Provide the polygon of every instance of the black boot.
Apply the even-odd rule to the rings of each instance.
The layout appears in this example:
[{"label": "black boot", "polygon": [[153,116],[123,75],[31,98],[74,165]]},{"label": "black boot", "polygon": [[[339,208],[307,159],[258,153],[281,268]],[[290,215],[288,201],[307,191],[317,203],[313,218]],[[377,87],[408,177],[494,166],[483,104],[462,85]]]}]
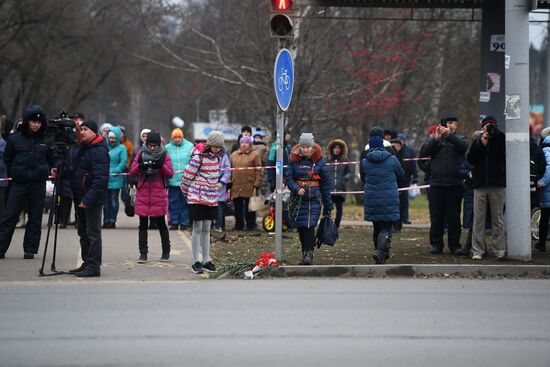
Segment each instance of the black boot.
[{"label": "black boot", "polygon": [[386,260],[386,252],[389,259],[389,236],[387,232],[382,232],[378,234],[377,243],[377,248],[372,255],[374,260],[376,264],[384,264]]},{"label": "black boot", "polygon": [[308,250],[310,251],[305,251],[303,261],[304,264],[302,265],[312,265],[313,263],[313,257],[314,251],[312,250]]},{"label": "black boot", "polygon": [[300,261],[299,260],[299,265],[305,265],[306,252],[304,251],[302,251],[302,257]]},{"label": "black boot", "polygon": [[162,255],[161,260],[164,261],[168,261],[170,252],[170,247],[171,247],[170,243],[169,230],[165,229],[160,231],[161,240],[162,246]]},{"label": "black boot", "polygon": [[145,254],[145,256],[148,252],[148,234],[147,230],[139,230],[138,233],[138,242],[139,250],[140,254]]}]

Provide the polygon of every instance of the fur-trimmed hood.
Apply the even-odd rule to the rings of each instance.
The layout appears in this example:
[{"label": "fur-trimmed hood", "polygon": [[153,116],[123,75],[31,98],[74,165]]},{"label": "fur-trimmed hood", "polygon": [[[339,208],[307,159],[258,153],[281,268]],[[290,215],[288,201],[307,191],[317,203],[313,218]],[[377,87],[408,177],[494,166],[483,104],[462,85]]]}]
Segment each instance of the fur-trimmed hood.
[{"label": "fur-trimmed hood", "polygon": [[334,158],[332,151],[334,146],[338,145],[342,147],[342,152],[339,158],[341,160],[347,160],[348,158],[348,149],[347,145],[343,140],[339,139],[334,139],[328,144],[327,149],[327,159],[332,160],[334,160],[335,156]]},{"label": "fur-trimmed hood", "polygon": [[[314,163],[320,160],[323,156],[322,148],[319,144],[315,144],[313,152],[309,159],[311,159]],[[290,156],[290,160],[293,162],[298,162],[302,160],[302,156],[300,154],[300,145],[297,144],[292,148]]]}]

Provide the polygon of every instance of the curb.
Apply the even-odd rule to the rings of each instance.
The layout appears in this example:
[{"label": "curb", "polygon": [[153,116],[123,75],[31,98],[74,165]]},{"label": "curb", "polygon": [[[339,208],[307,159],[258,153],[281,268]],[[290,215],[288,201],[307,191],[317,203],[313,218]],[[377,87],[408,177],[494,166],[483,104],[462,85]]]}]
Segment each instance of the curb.
[{"label": "curb", "polygon": [[326,277],[369,278],[392,277],[450,276],[487,277],[550,277],[550,266],[544,265],[433,265],[411,264],[400,264],[398,265],[325,265],[303,266],[284,266],[266,269],[264,276],[278,277]]}]

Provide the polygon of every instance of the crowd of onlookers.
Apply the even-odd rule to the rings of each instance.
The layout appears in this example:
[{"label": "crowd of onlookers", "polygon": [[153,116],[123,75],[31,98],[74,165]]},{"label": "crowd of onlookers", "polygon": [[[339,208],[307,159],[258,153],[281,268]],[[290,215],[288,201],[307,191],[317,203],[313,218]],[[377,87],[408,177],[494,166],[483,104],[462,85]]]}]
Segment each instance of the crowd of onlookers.
[{"label": "crowd of onlookers", "polygon": [[[139,216],[138,244],[140,264],[148,260],[148,229],[156,229],[160,232],[162,251],[161,262],[170,260],[170,230],[192,229],[193,272],[215,271],[210,254],[210,229],[221,232],[226,229],[225,218],[230,211],[235,219],[234,230],[254,231],[257,226],[256,211],[251,208],[251,198],[275,189],[275,169],[262,167],[276,165],[277,143],[269,144],[264,129],[243,126],[236,143],[228,151],[222,132],[212,131],[206,140],[190,142],[180,128],[174,128],[168,140],[152,129],[143,129],[136,147],[127,137],[125,127],[107,123],[100,126],[80,113],[71,115],[76,127],[75,144],[70,146],[63,167],[67,175],[57,176],[59,163],[45,133],[46,118],[39,106],[28,106],[18,127],[3,125],[0,141],[0,178],[11,177],[12,181],[0,180],[0,257],[4,257],[21,212],[26,209],[28,215],[24,243],[25,258],[32,258],[38,251],[42,210],[47,204],[45,185],[49,175],[54,175],[59,198],[55,219],[61,228],[76,224],[79,229],[84,260],[89,246],[100,233],[94,226],[101,220],[102,229],[116,228],[120,200],[127,216]],[[444,250],[444,233],[447,232],[447,246],[452,254],[479,260],[486,256],[485,229],[492,228],[492,252],[499,261],[507,256],[504,219],[506,175],[505,152],[505,137],[495,118],[488,116],[481,121],[481,130],[475,133],[471,140],[457,133],[458,119],[450,116],[429,128],[427,137],[418,154],[407,143],[405,134],[392,129],[372,128],[360,162],[360,176],[364,183],[364,219],[374,223],[374,260],[381,264],[388,260],[392,234],[411,222],[409,216],[409,190],[418,183],[417,165],[423,172],[429,201],[431,254],[441,254]],[[298,232],[303,252],[301,264],[312,264],[316,226],[321,215],[330,215],[335,208],[335,228],[340,226],[349,183],[355,167],[349,163],[349,148],[343,139],[331,140],[324,151],[311,133],[300,133],[296,146],[290,144],[290,133],[285,133],[282,144],[284,184],[293,196],[284,214],[285,221]],[[550,157],[550,137],[542,137],[541,145],[531,141],[531,155],[542,209],[539,250],[544,251],[550,213],[550,171],[545,169]],[[100,255],[96,255],[88,274],[99,274]],[[462,226],[469,230],[466,242],[461,244]],[[98,206],[103,215],[90,210]],[[73,203],[76,219],[71,221]],[[83,181],[74,183],[75,176]],[[85,266],[74,273],[87,270]]]}]

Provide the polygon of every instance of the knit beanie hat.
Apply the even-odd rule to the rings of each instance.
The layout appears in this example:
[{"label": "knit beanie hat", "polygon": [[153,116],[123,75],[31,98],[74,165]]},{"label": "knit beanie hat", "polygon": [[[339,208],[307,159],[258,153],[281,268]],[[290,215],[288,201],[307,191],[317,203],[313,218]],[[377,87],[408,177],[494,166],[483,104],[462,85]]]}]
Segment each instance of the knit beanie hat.
[{"label": "knit beanie hat", "polygon": [[99,131],[103,132],[105,129],[109,129],[110,130],[113,126],[113,125],[109,123],[105,123],[100,126]]},{"label": "knit beanie hat", "polygon": [[369,138],[371,138],[375,136],[379,136],[381,138],[385,137],[384,136],[384,131],[381,127],[377,126],[375,126],[370,130],[369,134]]},{"label": "knit beanie hat", "polygon": [[257,127],[253,134],[253,137],[259,136],[263,138],[263,137],[267,136],[266,135],[262,129],[258,127]]},{"label": "knit beanie hat", "polygon": [[176,128],[172,131],[171,138],[173,139],[177,137],[183,138],[184,135],[182,130],[180,128]]},{"label": "knit beanie hat", "polygon": [[298,144],[300,145],[311,146],[311,147],[314,146],[315,142],[314,141],[314,137],[312,133],[302,133],[299,138],[299,140]]},{"label": "knit beanie hat", "polygon": [[384,146],[383,139],[377,136],[375,136],[370,139],[368,144],[370,149],[380,148],[384,148]]},{"label": "knit beanie hat", "polygon": [[213,130],[208,134],[207,141],[206,145],[216,147],[223,147],[224,145],[224,136],[222,132],[220,131]]},{"label": "knit beanie hat", "polygon": [[146,144],[155,144],[160,145],[161,143],[161,138],[159,133],[155,131],[150,131],[148,134],[146,142]]},{"label": "knit beanie hat", "polygon": [[239,143],[241,143],[245,142],[251,145],[253,144],[253,139],[249,136],[242,136],[239,141]]},{"label": "knit beanie hat", "polygon": [[86,120],[79,126],[84,127],[84,126],[91,130],[96,134],[98,133],[98,127],[96,122],[92,120]]},{"label": "knit beanie hat", "polygon": [[114,131],[110,130],[108,133],[108,138],[112,137],[116,138],[116,135]]},{"label": "knit beanie hat", "polygon": [[481,122],[481,127],[483,127],[488,124],[490,123],[497,124],[497,123],[496,119],[492,116],[486,116]]},{"label": "knit beanie hat", "polygon": [[544,128],[541,132],[541,135],[542,139],[543,139],[548,136],[550,136],[550,127],[546,127],[548,128]]},{"label": "knit beanie hat", "polygon": [[142,130],[140,134],[140,138],[141,137],[145,134],[147,134],[151,132],[151,130],[146,128]]}]

